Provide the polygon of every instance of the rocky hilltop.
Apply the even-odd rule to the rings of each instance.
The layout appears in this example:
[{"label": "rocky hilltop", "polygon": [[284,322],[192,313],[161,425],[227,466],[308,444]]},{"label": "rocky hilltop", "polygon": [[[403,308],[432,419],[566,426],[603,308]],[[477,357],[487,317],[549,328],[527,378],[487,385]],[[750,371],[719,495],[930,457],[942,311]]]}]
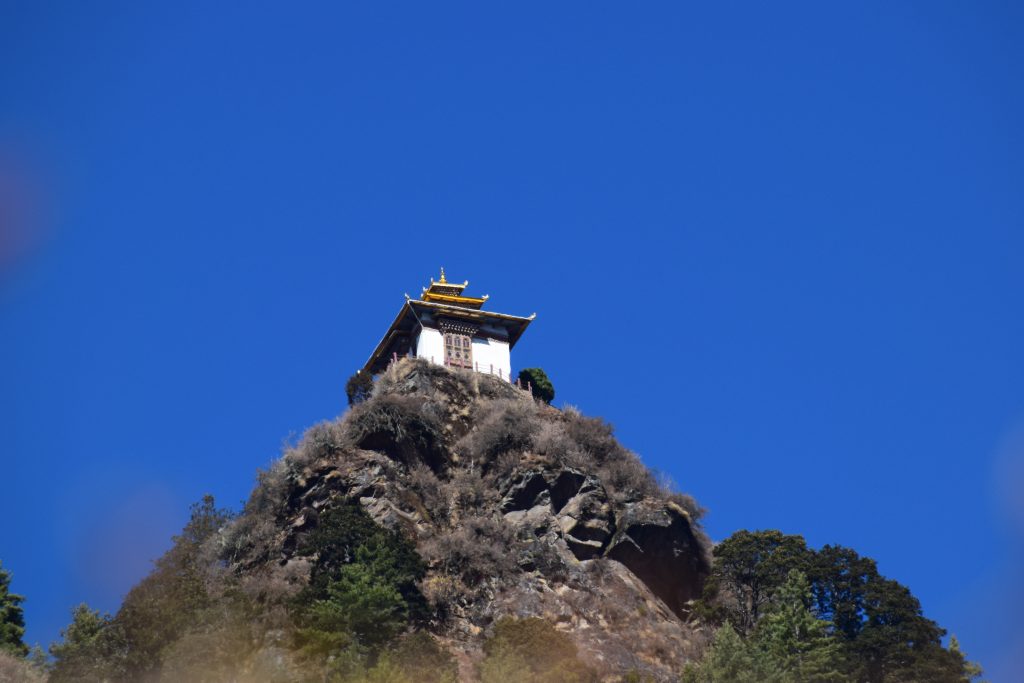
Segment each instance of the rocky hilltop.
[{"label": "rocky hilltop", "polygon": [[608,424],[569,408],[559,410],[499,378],[405,359],[393,363],[374,383],[371,393],[337,419],[314,426],[260,477],[241,513],[218,509],[210,496],[193,506],[191,519],[152,571],[130,591],[113,617],[79,605],[60,643],[54,644],[48,682],[145,683],[168,682],[229,683],[572,683],[677,680],[686,663],[704,651],[707,638],[689,617],[711,571],[710,544],[698,526],[700,509],[691,498],[662,486],[633,453],[617,443]]},{"label": "rocky hilltop", "polygon": [[343,501],[356,501],[378,525],[395,530],[414,544],[427,569],[419,585],[432,610],[426,627],[458,661],[459,679],[474,680],[488,630],[502,617],[541,617],[572,638],[582,659],[603,679],[615,680],[630,671],[659,680],[673,679],[698,646],[685,618],[710,569],[710,545],[697,523],[700,509],[690,497],[665,489],[634,455],[615,440],[608,423],[538,402],[528,393],[497,378],[406,359],[394,364],[376,383],[372,396],[336,421],[315,426],[261,480],[241,517],[223,534],[221,551],[234,575],[277,577],[286,584],[307,581],[310,558],[299,552],[325,512]]},{"label": "rocky hilltop", "polygon": [[967,683],[981,674],[940,626],[926,616],[908,588],[880,574],[874,561],[839,545],[809,548],[803,538],[774,530],[738,531],[713,548],[699,527],[700,508],[692,499],[661,484],[635,455],[617,442],[607,422],[549,405],[498,378],[406,359],[391,364],[361,401],[336,420],[314,426],[264,473],[240,513],[217,509],[211,496],[192,507],[191,519],[149,575],[131,589],[114,617],[77,606],[49,665],[0,653],[0,679],[13,665],[22,679],[52,683],[455,683],[567,683],[679,681],[713,683],[828,681]]}]

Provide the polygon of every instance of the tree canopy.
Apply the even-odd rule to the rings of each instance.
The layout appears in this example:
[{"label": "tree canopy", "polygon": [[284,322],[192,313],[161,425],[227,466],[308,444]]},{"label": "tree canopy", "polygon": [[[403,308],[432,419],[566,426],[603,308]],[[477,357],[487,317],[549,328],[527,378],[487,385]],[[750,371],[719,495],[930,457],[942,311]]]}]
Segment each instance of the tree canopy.
[{"label": "tree canopy", "polygon": [[550,404],[554,399],[555,395],[555,391],[552,383],[543,369],[539,368],[525,368],[520,371],[518,378],[522,386],[530,388],[534,397]]},{"label": "tree canopy", "polygon": [[[796,656],[802,646],[770,635],[804,631],[808,645],[826,635],[837,650],[818,650],[816,656],[847,678],[874,683],[902,680],[967,681],[979,674],[976,666],[966,661],[958,649],[942,647],[943,629],[922,614],[920,603],[905,586],[880,575],[875,562],[845,547],[828,545],[819,550],[809,549],[802,537],[773,531],[739,531],[715,547],[713,571],[694,613],[705,620],[734,632],[735,636],[758,643],[774,665],[791,671],[788,658]],[[830,680],[831,670],[826,666],[810,677],[796,680]],[[726,630],[722,652],[732,652],[731,637]],[[807,619],[809,614],[819,625],[813,627]],[[712,652],[711,659],[724,656],[721,652]]]}]

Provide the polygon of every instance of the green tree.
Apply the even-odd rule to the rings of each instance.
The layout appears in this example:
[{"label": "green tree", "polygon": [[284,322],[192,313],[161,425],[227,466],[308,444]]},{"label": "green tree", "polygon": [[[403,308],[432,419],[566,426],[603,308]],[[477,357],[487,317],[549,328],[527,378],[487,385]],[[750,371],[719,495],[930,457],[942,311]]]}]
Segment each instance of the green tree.
[{"label": "green tree", "polygon": [[752,532],[743,530],[737,532],[715,547],[712,573],[706,583],[698,613],[714,623],[729,621],[741,636],[745,637],[753,631],[759,619],[792,569],[805,570],[812,556],[802,536],[786,535],[774,530]]},{"label": "green tree", "polygon": [[880,575],[873,559],[861,557],[853,550],[839,546],[826,546],[812,555],[808,572],[818,613],[833,623],[836,636],[843,642],[849,663],[848,674],[873,682],[925,677],[931,681],[954,681],[969,680],[971,674],[965,661],[940,644],[945,632],[938,624],[924,616],[919,602],[905,586]]},{"label": "green tree", "polygon": [[371,375],[367,372],[360,370],[355,373],[347,380],[345,389],[348,402],[350,406],[363,402],[371,396],[374,384]]},{"label": "green tree", "polygon": [[745,641],[741,638],[729,622],[725,622],[716,632],[712,643],[708,648],[699,662],[688,664],[684,670],[682,677],[683,683],[760,683],[767,680],[764,663],[759,659],[757,652]]},{"label": "green tree", "polygon": [[853,550],[839,546],[826,545],[821,550],[810,554],[810,560],[806,565],[806,572],[811,583],[815,606],[818,616],[831,622],[836,633],[847,640],[854,640],[864,628],[865,597],[867,586],[878,577],[877,566],[871,558],[862,558]]},{"label": "green tree", "polygon": [[983,669],[979,664],[967,660],[965,655],[961,649],[957,638],[954,634],[950,639],[948,650],[961,664],[965,680],[970,681],[983,676]]},{"label": "green tree", "polygon": [[318,525],[300,549],[299,554],[316,558],[311,574],[310,586],[301,598],[307,604],[327,596],[329,583],[339,578],[342,568],[357,561],[365,565],[383,581],[393,586],[407,603],[410,617],[416,620],[425,617],[426,604],[416,584],[426,574],[426,567],[412,544],[397,532],[380,527],[355,501],[340,501],[322,514]]},{"label": "green tree", "polygon": [[50,677],[50,683],[98,683],[122,678],[125,672],[127,644],[120,629],[109,615],[92,610],[84,602],[72,610],[72,621],[61,633],[61,641],[51,645],[49,649],[54,661]]},{"label": "green tree", "polygon": [[771,608],[759,622],[756,632],[756,645],[765,653],[769,669],[781,680],[797,683],[822,683],[846,680],[842,670],[841,644],[829,635],[827,623],[816,618],[809,608],[812,599],[810,586],[805,575],[797,569],[790,571],[787,579],[779,589]]},{"label": "green tree", "polygon": [[809,550],[801,536],[789,536],[777,531],[738,532],[715,547],[713,569],[694,614],[713,624],[731,623],[743,638],[755,633],[764,617],[790,598],[782,589],[793,569],[807,575],[814,613],[841,648],[845,676],[869,683],[906,680],[965,681],[975,675],[972,665],[964,660],[962,654],[943,647],[940,640],[946,631],[922,614],[920,603],[905,586],[879,575],[875,561],[859,556],[855,551],[838,546],[826,546],[819,551]]},{"label": "green tree", "polygon": [[866,584],[864,594],[864,625],[859,634],[847,645],[860,666],[858,674],[873,683],[894,680],[927,680],[933,683],[953,682],[966,680],[962,662],[940,645],[945,631],[933,621],[923,616],[919,602],[908,589],[897,582],[875,575]]},{"label": "green tree", "polygon": [[550,404],[554,399],[555,395],[555,391],[552,383],[543,369],[539,368],[527,368],[521,370],[518,376],[518,380],[523,387],[530,387],[533,396],[538,399]]},{"label": "green tree", "polygon": [[329,661],[327,674],[344,679],[364,675],[366,665],[372,662],[384,645],[390,642],[410,624],[423,620],[428,613],[426,602],[416,584],[425,576],[425,566],[412,545],[397,532],[385,529],[376,524],[356,502],[341,501],[321,515],[318,526],[300,548],[299,554],[315,558],[308,587],[296,598],[295,609],[298,623],[297,644],[308,660]]},{"label": "green tree", "polygon": [[25,629],[24,614],[21,605],[24,601],[25,597],[10,592],[11,574],[0,565],[0,648],[21,656],[28,654],[28,649],[23,640]]},{"label": "green tree", "polygon": [[207,494],[201,501],[192,505],[190,517],[181,534],[173,537],[172,547],[156,561],[154,571],[129,591],[114,620],[128,642],[127,666],[131,677],[140,679],[159,668],[165,652],[186,630],[197,622],[200,612],[212,604],[206,589],[206,580],[210,559],[204,551],[204,544],[232,519],[231,512],[216,508],[214,498]]},{"label": "green tree", "polygon": [[351,633],[361,645],[375,649],[388,642],[402,631],[408,623],[409,608],[397,587],[376,569],[375,562],[366,562],[367,548],[360,547],[354,562],[340,568],[336,577],[330,580],[326,589],[326,596],[313,602],[306,610],[306,618],[309,625],[321,631]]}]

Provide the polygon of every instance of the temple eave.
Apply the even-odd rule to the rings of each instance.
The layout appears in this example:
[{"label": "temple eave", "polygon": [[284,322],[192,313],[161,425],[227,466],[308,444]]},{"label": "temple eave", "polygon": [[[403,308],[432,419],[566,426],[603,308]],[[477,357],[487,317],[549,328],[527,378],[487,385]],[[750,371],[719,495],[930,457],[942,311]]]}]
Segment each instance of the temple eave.
[{"label": "temple eave", "polygon": [[466,297],[457,295],[440,294],[428,291],[422,295],[422,300],[430,302],[445,303],[456,305],[469,306],[479,308],[486,302],[488,297]]}]

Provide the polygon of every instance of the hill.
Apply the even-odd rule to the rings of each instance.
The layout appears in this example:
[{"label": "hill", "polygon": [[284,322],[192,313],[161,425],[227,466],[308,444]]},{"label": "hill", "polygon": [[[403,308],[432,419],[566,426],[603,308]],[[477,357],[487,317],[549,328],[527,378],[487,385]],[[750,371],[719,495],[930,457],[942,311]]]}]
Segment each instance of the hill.
[{"label": "hill", "polygon": [[667,488],[613,436],[611,425],[568,408],[560,410],[495,377],[404,359],[392,364],[373,386],[372,394],[338,419],[317,425],[263,473],[240,514],[218,509],[209,496],[193,507],[191,520],[150,575],[133,588],[114,617],[78,607],[61,643],[52,646],[51,681],[281,681],[550,683],[565,681],[779,681],[968,681],[977,673],[954,645],[942,647],[943,630],[921,615],[920,605],[905,588],[878,575],[873,562],[841,547],[808,550],[802,538],[771,532],[740,532],[714,548],[698,524],[702,510],[692,498]]}]

